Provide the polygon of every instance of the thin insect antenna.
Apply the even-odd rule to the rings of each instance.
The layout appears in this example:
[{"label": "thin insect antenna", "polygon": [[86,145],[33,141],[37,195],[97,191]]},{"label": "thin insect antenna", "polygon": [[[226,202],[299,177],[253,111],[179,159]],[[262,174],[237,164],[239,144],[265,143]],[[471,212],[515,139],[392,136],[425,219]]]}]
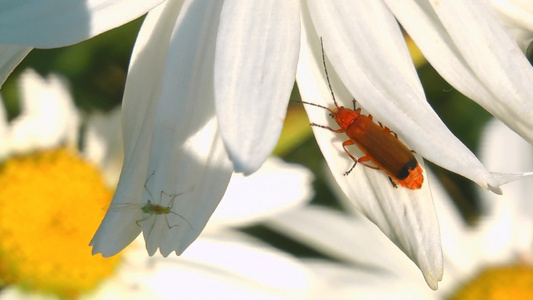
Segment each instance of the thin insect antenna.
[{"label": "thin insect antenna", "polygon": [[323,64],[327,81],[335,107],[339,107],[338,106],[330,81],[329,76],[327,69],[325,58],[325,54],[324,50],[322,37],[320,37],[321,47]]},{"label": "thin insect antenna", "polygon": [[329,111],[330,109],[324,106],[317,104],[309,102],[301,101],[300,101],[301,103],[310,105],[325,109]]}]

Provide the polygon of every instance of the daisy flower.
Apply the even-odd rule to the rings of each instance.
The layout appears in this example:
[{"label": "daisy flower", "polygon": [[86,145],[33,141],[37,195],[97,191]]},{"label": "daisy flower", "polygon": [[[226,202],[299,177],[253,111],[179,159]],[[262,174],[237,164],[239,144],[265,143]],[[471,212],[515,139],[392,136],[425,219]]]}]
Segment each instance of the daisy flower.
[{"label": "daisy flower", "polygon": [[80,120],[64,79],[52,74],[45,79],[29,68],[23,71],[19,80],[21,105],[21,114],[8,123],[1,104],[1,146],[4,156],[0,164],[0,233],[0,280],[4,285],[27,291],[50,294],[65,298],[74,298],[93,289],[104,279],[113,274],[121,256],[109,260],[92,256],[86,244],[104,213],[102,208],[111,201],[112,190],[106,185],[96,164],[84,158],[84,154],[78,152]]},{"label": "daisy flower", "polygon": [[[422,164],[422,157],[474,181],[485,188],[500,192],[501,177],[494,177],[446,127],[428,104],[406,47],[398,21],[414,40],[430,63],[457,89],[478,103],[529,141],[533,141],[532,125],[533,71],[517,44],[507,33],[487,3],[476,1],[372,1],[263,1],[259,2],[191,0],[145,1],[137,6],[125,1],[85,1],[66,6],[56,0],[24,2],[9,0],[0,14],[0,43],[6,44],[0,59],[4,66],[0,78],[6,76],[31,47],[58,47],[85,39],[130,20],[149,10],[133,50],[123,103],[124,165],[113,203],[119,205],[133,201],[146,206],[149,196],[144,186],[151,173],[150,190],[176,194],[189,190],[173,210],[178,211],[191,226],[179,226],[154,234],[148,224],[142,228],[150,255],[159,248],[162,254],[181,253],[197,238],[221,199],[233,170],[249,174],[258,169],[275,146],[280,133],[295,75],[303,100],[331,107],[330,92],[325,83],[318,38],[323,37],[325,54],[330,61],[333,86],[341,105],[348,106],[354,96],[362,108],[396,132],[409,148],[417,152],[418,161]],[[351,160],[341,153],[330,132],[315,128],[315,135],[338,183],[353,203],[419,265],[430,285],[435,288],[442,275],[438,225],[427,183],[418,191],[392,188],[382,173],[358,167],[348,176],[342,176]],[[119,252],[138,235],[138,227],[130,226],[135,216],[127,218],[110,210],[93,240],[94,251],[109,257]],[[331,125],[323,111],[307,106],[311,122]],[[60,4],[61,18],[55,12]]]}]

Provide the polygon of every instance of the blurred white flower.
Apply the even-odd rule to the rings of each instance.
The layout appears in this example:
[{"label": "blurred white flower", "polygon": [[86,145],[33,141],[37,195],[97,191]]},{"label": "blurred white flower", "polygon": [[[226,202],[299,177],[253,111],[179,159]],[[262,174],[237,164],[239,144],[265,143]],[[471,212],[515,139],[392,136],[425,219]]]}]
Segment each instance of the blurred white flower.
[{"label": "blurred white flower", "polygon": [[7,148],[8,153],[27,153],[31,151],[51,149],[63,145],[73,148],[77,142],[79,126],[79,117],[70,94],[68,85],[64,79],[54,74],[45,79],[31,69],[27,69],[20,75],[19,85],[21,104],[21,114],[9,124],[1,143]]}]

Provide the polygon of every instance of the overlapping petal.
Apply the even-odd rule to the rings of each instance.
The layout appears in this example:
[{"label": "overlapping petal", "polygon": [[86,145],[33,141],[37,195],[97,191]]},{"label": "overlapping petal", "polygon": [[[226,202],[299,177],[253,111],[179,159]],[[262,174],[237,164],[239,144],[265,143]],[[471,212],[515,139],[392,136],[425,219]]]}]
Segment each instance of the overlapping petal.
[{"label": "overlapping petal", "polygon": [[278,140],[285,116],[287,104],[294,82],[300,42],[300,21],[298,1],[271,0],[267,1],[231,1],[224,1],[220,19],[220,24],[217,38],[215,66],[215,90],[217,114],[225,145],[236,171],[249,174],[257,170],[272,151]]},{"label": "overlapping petal", "polygon": [[[405,188],[394,189],[385,174],[359,165],[347,176],[342,176],[354,162],[343,151],[341,144],[347,137],[335,134],[321,128],[314,128],[315,136],[338,184],[356,208],[367,216],[421,268],[429,285],[435,289],[442,275],[442,256],[440,248],[439,228],[427,179],[421,190],[412,191]],[[318,38],[311,33],[307,32],[303,39],[303,43],[307,43],[302,49],[297,77],[302,96],[306,101],[328,106],[332,106],[331,95],[325,80]],[[312,122],[334,126],[325,111],[315,107],[310,106],[306,108]],[[348,91],[341,86],[335,73],[330,68],[329,73],[340,105],[344,104],[348,105],[346,100],[350,99]],[[371,86],[362,86],[361,89],[376,93],[375,83],[366,82]],[[415,110],[425,110],[429,107],[425,101],[420,108],[401,108],[406,111]],[[386,99],[389,106],[401,106],[402,102],[395,104]],[[354,147],[353,152],[357,157],[361,157],[361,153]],[[431,123],[431,118],[427,120],[421,119],[422,124]],[[415,125],[411,124],[417,131],[424,130]],[[423,160],[417,155],[418,160],[423,166]],[[395,89],[384,85],[385,90]],[[437,126],[444,125],[438,120]],[[427,114],[434,114],[431,109]],[[381,64],[375,61],[376,66]],[[446,127],[440,129],[447,131]],[[385,122],[389,123],[390,117]]]},{"label": "overlapping petal", "polygon": [[[372,267],[386,266],[386,272],[403,277],[407,277],[414,282],[423,280],[415,265],[409,262],[405,256],[393,246],[377,228],[358,214],[358,218],[315,206],[309,206],[304,208],[286,213],[271,220],[267,225],[272,228],[297,240],[329,256],[348,262],[354,266],[361,265]],[[435,289],[437,284],[434,277],[430,283],[427,275],[426,280],[430,286]]]},{"label": "overlapping petal", "polygon": [[0,44],[0,89],[8,76],[27,54],[31,51],[32,47],[21,46],[17,45],[6,45]]},{"label": "overlapping petal", "polygon": [[[182,5],[181,1],[168,1],[165,5],[151,12],[142,28],[134,53],[127,84],[124,107],[124,122],[125,162],[113,203],[146,203],[151,197],[142,187],[150,174],[156,172],[147,187],[154,196],[153,202],[168,206],[170,199],[164,195],[159,199],[162,191],[169,194],[185,192],[174,201],[173,210],[181,215],[183,223],[170,227],[161,216],[153,222],[142,222],[148,252],[152,256],[158,248],[165,257],[173,251],[179,254],[198,236],[222,197],[232,171],[230,163],[218,132],[218,126],[215,116],[213,84],[213,65],[215,42],[221,3],[217,1],[189,1]],[[142,218],[133,214],[108,213],[92,242],[95,252],[102,252],[103,256],[113,255],[132,241],[141,229],[134,223]],[[109,241],[122,231],[122,241],[118,243]],[[197,19],[208,20],[198,27]],[[105,243],[116,243],[111,248]]]},{"label": "overlapping petal", "polygon": [[308,202],[313,196],[312,184],[313,174],[303,166],[285,163],[279,158],[272,157],[267,159],[261,168],[249,177],[241,174],[234,174],[220,204],[212,215],[207,228],[253,225],[281,212],[293,209]]},{"label": "overlapping petal", "polygon": [[518,46],[497,20],[491,8],[485,1],[454,1],[443,2],[419,1],[386,1],[389,7],[435,69],[453,86],[497,117],[528,141],[533,141],[533,91],[533,69]]},{"label": "overlapping petal", "polygon": [[66,2],[61,0],[30,0],[21,2],[16,0],[2,0],[0,4],[0,44],[12,44],[43,48],[60,47],[79,42],[90,38],[140,17],[151,9],[163,2],[163,0],[146,0],[133,2],[126,0],[74,0]]},{"label": "overlapping petal", "polygon": [[[474,181],[486,188],[492,188],[498,193],[498,183],[471,152],[450,132],[426,101],[422,87],[411,60],[401,32],[396,20],[384,3],[377,2],[336,0],[327,2],[317,1],[309,1],[309,7],[312,21],[305,21],[306,27],[314,26],[318,35],[322,36],[326,54],[349,93],[340,91],[341,87],[334,85],[334,89],[339,95],[339,105],[351,107],[349,95],[353,95],[361,106],[405,140],[407,145],[425,158],[439,165]],[[313,72],[323,74],[317,37],[308,33],[306,44],[314,51],[307,55],[315,61]],[[331,105],[331,101],[325,102],[317,99],[321,105]],[[329,94],[326,89],[321,89],[321,93],[325,96]]]},{"label": "overlapping petal", "polygon": [[233,299],[310,299],[324,286],[317,275],[307,269],[302,262],[287,254],[236,232],[219,233],[215,236],[203,236],[178,258],[174,257],[163,258],[159,256],[147,257],[141,249],[135,248],[125,254],[126,263],[121,268],[117,277],[103,286],[95,295],[95,299],[108,298],[122,298],[127,297],[140,298],[173,299],[177,298],[214,299],[222,298]]}]

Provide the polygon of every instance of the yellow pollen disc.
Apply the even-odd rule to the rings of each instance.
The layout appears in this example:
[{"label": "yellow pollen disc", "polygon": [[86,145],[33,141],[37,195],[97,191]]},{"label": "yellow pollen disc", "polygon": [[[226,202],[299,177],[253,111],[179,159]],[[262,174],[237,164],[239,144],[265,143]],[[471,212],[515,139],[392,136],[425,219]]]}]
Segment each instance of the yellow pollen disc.
[{"label": "yellow pollen disc", "polygon": [[93,290],[99,282],[114,273],[119,256],[105,259],[100,256],[92,256],[88,244],[104,214],[102,207],[110,203],[112,192],[106,188],[98,169],[84,161],[77,155],[65,149],[40,152],[25,156],[13,157],[0,164],[0,282],[17,285],[25,290],[51,293],[62,298],[75,298],[81,294]]},{"label": "yellow pollen disc", "polygon": [[533,267],[526,265],[515,265],[511,266],[506,266],[490,268],[482,272],[476,279],[462,287],[451,299],[471,300],[478,299],[490,300],[509,299],[533,299]]}]

